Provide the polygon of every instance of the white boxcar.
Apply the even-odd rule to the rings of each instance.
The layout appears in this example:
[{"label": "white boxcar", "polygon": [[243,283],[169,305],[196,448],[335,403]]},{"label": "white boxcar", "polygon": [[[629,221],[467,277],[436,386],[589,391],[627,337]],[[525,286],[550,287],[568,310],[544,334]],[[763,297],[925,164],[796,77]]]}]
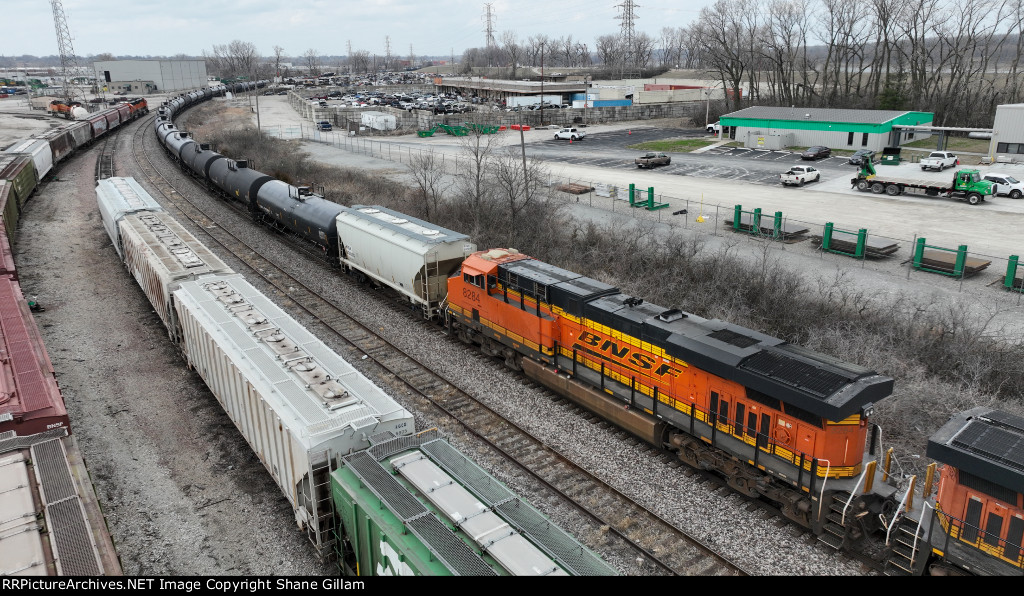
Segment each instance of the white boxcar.
[{"label": "white boxcar", "polygon": [[248,283],[237,273],[184,283],[174,293],[174,303],[183,331],[183,351],[190,366],[196,369],[293,506],[299,527],[305,527],[317,548],[325,547],[327,526],[319,524],[330,507],[329,471],[337,467],[339,457],[367,448],[373,435],[387,431],[399,436],[412,434],[415,423],[410,413]]},{"label": "white boxcar", "polygon": [[19,142],[5,150],[6,153],[20,153],[27,154],[31,156],[35,166],[37,175],[37,181],[41,181],[52,168],[53,164],[53,160],[52,151],[48,141],[37,139],[28,139]]},{"label": "white boxcar", "polygon": [[358,271],[402,293],[413,303],[421,307],[425,317],[430,318],[438,314],[440,304],[447,294],[447,279],[468,255],[476,251],[476,245],[470,242],[467,236],[380,206],[356,205],[341,212],[337,218],[340,260],[343,265]]},{"label": "white boxcar", "polygon": [[113,177],[98,181],[96,189],[98,206],[103,224],[110,238],[119,257],[123,260],[124,255],[118,223],[126,214],[142,211],[160,212],[165,211],[156,200],[138,184],[134,178]]},{"label": "white boxcar", "polygon": [[143,211],[126,215],[118,222],[119,233],[124,249],[124,264],[142,289],[167,328],[170,336],[176,343],[180,342],[180,330],[171,300],[172,294],[181,282],[198,279],[213,274],[233,272],[230,268],[167,213]]}]

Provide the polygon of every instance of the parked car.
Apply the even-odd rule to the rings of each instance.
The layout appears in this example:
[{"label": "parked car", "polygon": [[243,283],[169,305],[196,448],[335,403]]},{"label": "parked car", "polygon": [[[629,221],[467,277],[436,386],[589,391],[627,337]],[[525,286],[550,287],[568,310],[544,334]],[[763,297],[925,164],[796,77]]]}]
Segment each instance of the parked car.
[{"label": "parked car", "polygon": [[821,146],[811,146],[801,153],[801,159],[806,160],[815,160],[825,158],[829,158],[831,154],[831,150],[827,147]]},{"label": "parked car", "polygon": [[1013,199],[1020,199],[1024,194],[1024,183],[1007,174],[988,172],[982,178],[993,183],[993,195],[999,195],[1008,196]]},{"label": "parked car", "polygon": [[866,158],[871,163],[877,163],[876,152],[868,149],[862,149],[855,152],[849,159],[850,164],[861,165]]},{"label": "parked car", "polygon": [[327,121],[321,121],[316,124],[318,130],[327,131],[332,131],[332,124]]},{"label": "parked car", "polygon": [[721,126],[719,122],[707,125],[707,133],[715,134],[719,134],[721,131]]}]

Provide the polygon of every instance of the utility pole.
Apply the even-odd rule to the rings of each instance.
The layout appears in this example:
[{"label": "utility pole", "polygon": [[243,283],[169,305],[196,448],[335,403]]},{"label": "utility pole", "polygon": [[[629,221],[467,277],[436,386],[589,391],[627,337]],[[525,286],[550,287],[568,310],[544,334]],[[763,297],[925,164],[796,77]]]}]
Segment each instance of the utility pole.
[{"label": "utility pole", "polygon": [[540,100],[541,122],[541,127],[543,128],[545,120],[544,117],[544,47],[545,43],[541,43],[541,96]]},{"label": "utility pole", "polygon": [[709,114],[710,96],[711,88],[705,88],[704,91],[706,95],[706,112],[705,129],[706,131],[709,124]]}]

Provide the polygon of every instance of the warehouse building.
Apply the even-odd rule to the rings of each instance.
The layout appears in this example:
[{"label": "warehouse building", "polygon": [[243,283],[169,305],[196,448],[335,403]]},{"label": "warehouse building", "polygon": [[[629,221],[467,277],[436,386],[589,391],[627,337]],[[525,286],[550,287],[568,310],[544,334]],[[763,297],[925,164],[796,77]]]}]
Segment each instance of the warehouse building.
[{"label": "warehouse building", "polygon": [[868,149],[880,152],[885,148],[929,137],[930,132],[917,130],[902,130],[899,126],[927,126],[933,122],[933,114],[928,112],[780,107],[754,106],[721,116],[722,137],[742,141],[747,148],[778,149],[821,145],[834,149]]},{"label": "warehouse building", "polygon": [[208,86],[206,65],[204,60],[154,60],[131,60],[99,61],[93,63],[97,83],[108,92],[125,91],[132,94],[139,93],[187,90]]}]

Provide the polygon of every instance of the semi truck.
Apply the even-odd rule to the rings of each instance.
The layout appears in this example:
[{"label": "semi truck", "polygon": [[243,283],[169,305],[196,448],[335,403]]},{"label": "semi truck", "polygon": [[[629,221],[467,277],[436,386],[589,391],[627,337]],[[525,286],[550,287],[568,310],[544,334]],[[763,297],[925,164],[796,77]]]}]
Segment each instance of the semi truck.
[{"label": "semi truck", "polygon": [[856,177],[851,180],[852,186],[863,192],[871,191],[876,194],[900,195],[907,191],[922,191],[928,196],[936,197],[941,196],[965,200],[972,205],[976,205],[993,195],[993,183],[982,179],[978,170],[970,169],[962,169],[957,171],[950,182],[915,179],[886,175],[878,175],[872,163],[865,161]]}]

